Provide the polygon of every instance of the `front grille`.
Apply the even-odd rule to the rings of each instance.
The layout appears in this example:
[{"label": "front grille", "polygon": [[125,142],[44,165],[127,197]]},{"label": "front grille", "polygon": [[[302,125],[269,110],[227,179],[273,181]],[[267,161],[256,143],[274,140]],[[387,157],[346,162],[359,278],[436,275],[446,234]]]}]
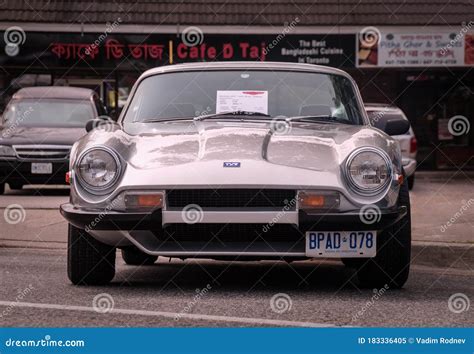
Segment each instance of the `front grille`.
[{"label": "front grille", "polygon": [[271,226],[263,224],[169,224],[162,230],[158,230],[154,231],[155,236],[161,241],[192,242],[211,242],[219,243],[244,242],[250,244],[254,242],[298,242],[304,240],[304,232],[301,232],[296,226],[289,224],[275,224]]},{"label": "front grille", "polygon": [[17,145],[13,147],[18,157],[23,159],[48,160],[61,160],[68,159],[70,152],[70,146],[42,145]]},{"label": "front grille", "polygon": [[167,190],[167,202],[168,207],[176,207],[183,208],[190,204],[196,204],[203,208],[282,208],[288,205],[293,206],[296,204],[291,202],[296,196],[296,190],[274,189],[185,189]]}]

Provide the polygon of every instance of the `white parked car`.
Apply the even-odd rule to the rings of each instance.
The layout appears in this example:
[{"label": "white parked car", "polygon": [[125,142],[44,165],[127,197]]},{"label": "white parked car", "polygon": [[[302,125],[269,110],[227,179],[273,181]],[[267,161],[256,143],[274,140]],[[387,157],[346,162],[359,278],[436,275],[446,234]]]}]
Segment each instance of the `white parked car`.
[{"label": "white parked car", "polygon": [[[416,160],[417,150],[417,140],[411,126],[410,129],[404,134],[393,136],[399,143],[401,148],[403,168],[408,180],[408,185],[410,190],[413,188],[415,180],[415,172],[417,164]],[[371,121],[377,120],[377,117],[384,116],[387,120],[391,117],[408,119],[404,113],[400,108],[383,104],[366,103],[365,106],[366,110]]]},{"label": "white parked car", "polygon": [[356,84],[348,74],[340,70],[315,65],[265,62],[222,62],[218,63],[198,63],[161,67],[147,71],[138,79],[117,122],[95,119],[87,124],[88,133],[72,147],[70,169],[71,191],[70,202],[61,206],[61,213],[69,221],[68,274],[73,284],[104,284],[114,278],[116,248],[120,248],[126,264],[153,264],[159,256],[186,258],[211,258],[233,260],[273,259],[288,261],[315,258],[337,258],[357,269],[360,284],[370,287],[383,286],[402,287],[409,275],[411,241],[410,206],[407,182],[404,178],[399,144],[390,136],[403,134],[410,128],[406,119],[379,119],[384,131],[370,125]]}]

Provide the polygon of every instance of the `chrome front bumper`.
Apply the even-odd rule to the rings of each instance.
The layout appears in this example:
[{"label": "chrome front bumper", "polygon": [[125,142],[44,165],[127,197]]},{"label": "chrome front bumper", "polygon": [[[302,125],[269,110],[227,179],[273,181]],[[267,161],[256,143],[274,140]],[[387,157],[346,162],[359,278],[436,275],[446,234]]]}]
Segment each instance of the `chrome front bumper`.
[{"label": "chrome front bumper", "polygon": [[104,243],[118,247],[134,245],[147,254],[174,257],[259,256],[280,257],[305,257],[305,236],[307,231],[347,231],[382,230],[399,220],[407,213],[406,207],[381,210],[380,218],[369,224],[363,222],[358,211],[339,213],[327,213],[309,214],[301,210],[293,211],[264,211],[260,212],[236,211],[203,211],[200,218],[189,222],[181,211],[168,211],[156,210],[152,213],[135,213],[90,211],[76,208],[70,204],[62,204],[61,214],[74,226],[85,230],[95,238]]}]

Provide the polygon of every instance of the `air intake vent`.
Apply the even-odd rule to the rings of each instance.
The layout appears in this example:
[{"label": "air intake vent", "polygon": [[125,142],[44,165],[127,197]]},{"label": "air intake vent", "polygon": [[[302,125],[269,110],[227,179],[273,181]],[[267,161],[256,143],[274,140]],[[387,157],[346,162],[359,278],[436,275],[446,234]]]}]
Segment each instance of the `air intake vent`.
[{"label": "air intake vent", "polygon": [[185,189],[167,190],[167,206],[173,208],[183,208],[190,204],[196,204],[203,208],[282,208],[290,204],[293,211],[295,203],[290,202],[296,197],[296,190],[274,189]]}]

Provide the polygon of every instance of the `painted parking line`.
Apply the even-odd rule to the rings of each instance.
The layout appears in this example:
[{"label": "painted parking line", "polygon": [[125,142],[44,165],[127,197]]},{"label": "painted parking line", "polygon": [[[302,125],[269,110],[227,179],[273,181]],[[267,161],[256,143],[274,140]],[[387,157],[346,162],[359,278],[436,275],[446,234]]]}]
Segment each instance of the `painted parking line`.
[{"label": "painted parking line", "polygon": [[[336,327],[332,324],[308,322],[280,320],[274,319],[258,318],[242,317],[196,314],[157,311],[153,311],[133,309],[126,309],[114,308],[105,313],[112,314],[131,315],[157,317],[168,318],[175,320],[179,323],[178,319],[201,320],[206,321],[245,324],[260,326],[264,325],[269,326],[296,327],[314,327],[318,328],[325,327]],[[92,307],[82,306],[54,304],[7,301],[0,301],[0,306],[43,309],[56,310],[100,313]]]}]

